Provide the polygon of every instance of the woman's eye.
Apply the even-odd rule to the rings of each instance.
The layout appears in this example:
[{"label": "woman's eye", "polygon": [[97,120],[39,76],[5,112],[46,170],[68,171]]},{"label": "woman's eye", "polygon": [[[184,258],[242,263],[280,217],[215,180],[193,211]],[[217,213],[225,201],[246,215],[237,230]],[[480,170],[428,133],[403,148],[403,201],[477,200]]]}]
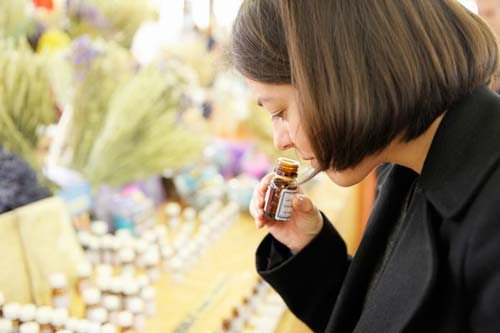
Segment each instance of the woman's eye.
[{"label": "woman's eye", "polygon": [[283,118],[284,111],[282,111],[277,113],[276,113],[272,115],[272,120],[274,120],[278,119],[282,120]]}]

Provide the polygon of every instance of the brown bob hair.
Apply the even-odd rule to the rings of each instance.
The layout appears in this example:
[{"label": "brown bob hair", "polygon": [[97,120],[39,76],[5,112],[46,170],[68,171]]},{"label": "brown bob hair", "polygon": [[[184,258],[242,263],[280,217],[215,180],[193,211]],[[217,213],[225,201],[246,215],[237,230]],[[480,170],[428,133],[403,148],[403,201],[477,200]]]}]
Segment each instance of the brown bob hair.
[{"label": "brown bob hair", "polygon": [[476,88],[489,83],[499,67],[498,48],[495,35],[486,23],[455,0],[246,0],[241,7],[233,28],[231,51],[232,62],[236,69],[249,79],[270,84],[291,84],[298,90],[299,110],[302,123],[321,168],[343,170],[354,166],[367,156],[381,151],[396,137],[408,142],[424,133],[431,123],[461,97],[470,93]]}]

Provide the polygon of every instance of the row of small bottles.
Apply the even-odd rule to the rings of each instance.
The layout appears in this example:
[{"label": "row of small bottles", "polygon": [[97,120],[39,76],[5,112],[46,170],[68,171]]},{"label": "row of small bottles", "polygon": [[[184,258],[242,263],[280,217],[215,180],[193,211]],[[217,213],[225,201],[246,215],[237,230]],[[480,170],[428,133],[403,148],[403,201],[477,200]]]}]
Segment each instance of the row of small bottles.
[{"label": "row of small bottles", "polygon": [[[283,302],[279,297],[270,287],[266,282],[259,278],[254,286],[250,295],[243,298],[241,303],[233,308],[229,317],[223,320],[219,333],[251,333],[273,332],[277,324],[280,319],[285,306]],[[273,301],[276,304],[268,304]]]},{"label": "row of small bottles", "polygon": [[[69,317],[67,309],[63,308],[54,308],[46,306],[37,307],[32,304],[21,305],[17,303],[8,303],[4,305],[1,301],[0,314],[0,333],[133,333],[138,331],[134,325],[134,318],[133,314],[127,311],[121,311],[118,315],[117,324],[102,322],[102,323],[86,319],[79,319],[75,317]],[[3,295],[0,293],[0,300],[3,300]]]}]

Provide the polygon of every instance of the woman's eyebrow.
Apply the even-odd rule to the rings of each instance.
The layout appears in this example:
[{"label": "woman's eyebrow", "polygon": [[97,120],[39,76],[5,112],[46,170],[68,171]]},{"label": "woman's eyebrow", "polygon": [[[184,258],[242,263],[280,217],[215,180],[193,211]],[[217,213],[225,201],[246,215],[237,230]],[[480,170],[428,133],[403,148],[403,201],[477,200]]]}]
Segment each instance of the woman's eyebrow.
[{"label": "woman's eyebrow", "polygon": [[262,104],[270,101],[273,100],[273,97],[259,97],[257,100],[257,104],[262,107],[264,105]]}]

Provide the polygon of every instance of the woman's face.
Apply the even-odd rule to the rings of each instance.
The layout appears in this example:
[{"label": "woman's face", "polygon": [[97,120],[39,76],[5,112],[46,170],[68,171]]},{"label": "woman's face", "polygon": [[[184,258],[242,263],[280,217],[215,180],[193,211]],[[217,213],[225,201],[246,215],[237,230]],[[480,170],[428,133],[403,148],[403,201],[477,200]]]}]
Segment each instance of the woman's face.
[{"label": "woman's face", "polygon": [[[316,168],[319,166],[309,141],[302,126],[297,106],[297,96],[295,88],[291,85],[287,84],[280,85],[263,83],[251,80],[247,80],[252,92],[256,98],[259,105],[263,107],[271,116],[274,144],[277,149],[282,151],[294,148],[302,159],[310,162],[311,166]],[[326,170],[327,175],[338,185],[343,186],[350,186],[358,183],[364,179],[381,161],[379,156],[371,156],[366,158],[353,168],[344,171]]]},{"label": "woman's face", "polygon": [[478,0],[477,2],[479,14],[492,28],[497,35],[497,37],[500,36],[500,0]]}]

